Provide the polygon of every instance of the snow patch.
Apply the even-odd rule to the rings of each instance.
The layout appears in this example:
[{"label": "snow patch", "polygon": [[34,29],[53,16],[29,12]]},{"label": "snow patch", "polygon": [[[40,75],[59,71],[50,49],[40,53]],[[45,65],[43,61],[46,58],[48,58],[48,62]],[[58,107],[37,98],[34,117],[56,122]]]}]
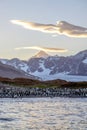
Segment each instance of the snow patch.
[{"label": "snow patch", "polygon": [[81,62],[83,62],[83,63],[87,64],[87,58]]},{"label": "snow patch", "polygon": [[1,63],[6,64],[8,60],[2,59],[0,59]]},{"label": "snow patch", "polygon": [[26,64],[21,65],[20,63],[20,69],[24,71],[24,72],[28,72],[27,71],[29,68],[30,67]]},{"label": "snow patch", "polygon": [[39,64],[39,67],[42,68],[43,71],[42,72],[38,72],[38,70],[34,72],[30,72],[29,74],[40,77],[40,78],[45,77],[48,75],[49,75],[49,74],[51,70],[47,68],[45,68],[44,63],[45,62],[41,60]]}]

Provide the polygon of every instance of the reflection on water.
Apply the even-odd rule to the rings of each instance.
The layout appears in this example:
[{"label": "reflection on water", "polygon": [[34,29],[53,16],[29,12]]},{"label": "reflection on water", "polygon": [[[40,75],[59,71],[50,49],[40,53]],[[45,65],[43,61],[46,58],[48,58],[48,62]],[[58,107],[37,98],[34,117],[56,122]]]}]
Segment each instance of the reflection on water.
[{"label": "reflection on water", "polygon": [[29,98],[27,99],[0,99],[0,130],[87,130],[87,99],[85,98],[46,98]]}]

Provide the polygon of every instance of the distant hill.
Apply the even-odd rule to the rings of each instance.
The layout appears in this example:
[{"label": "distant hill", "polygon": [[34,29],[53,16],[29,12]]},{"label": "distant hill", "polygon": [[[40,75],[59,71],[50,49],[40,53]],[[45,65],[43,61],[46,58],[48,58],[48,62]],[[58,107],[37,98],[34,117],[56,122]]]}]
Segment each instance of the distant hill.
[{"label": "distant hill", "polygon": [[83,88],[81,89],[86,88],[87,88],[87,82],[68,82],[64,80],[58,80],[60,79],[55,80],[43,81],[33,79],[25,78],[15,78],[13,79],[0,77],[0,87],[5,87],[3,86],[4,84],[6,88],[7,86],[8,88],[8,84],[10,88],[10,86],[17,87],[17,86],[20,87],[24,87],[27,88],[25,87],[34,88]]}]

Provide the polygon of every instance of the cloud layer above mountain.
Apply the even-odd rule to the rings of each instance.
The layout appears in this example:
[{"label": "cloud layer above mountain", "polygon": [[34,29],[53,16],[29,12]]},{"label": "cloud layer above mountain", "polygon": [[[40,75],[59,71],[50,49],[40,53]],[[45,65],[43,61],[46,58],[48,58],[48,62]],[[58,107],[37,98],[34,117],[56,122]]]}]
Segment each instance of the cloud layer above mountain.
[{"label": "cloud layer above mountain", "polygon": [[87,28],[79,26],[74,25],[69,23],[65,21],[60,21],[56,23],[58,24],[53,25],[55,24],[45,24],[30,22],[28,22],[20,20],[11,20],[11,23],[16,24],[22,26],[27,29],[40,31],[46,33],[51,33],[55,34],[64,35],[71,37],[78,37],[76,38],[80,37],[84,37],[85,38],[86,37],[87,39]]},{"label": "cloud layer above mountain", "polygon": [[30,47],[19,47],[14,49],[17,50],[25,50],[29,49],[40,50],[48,52],[66,52],[68,50],[59,48],[54,48],[42,47],[36,46],[32,46]]}]

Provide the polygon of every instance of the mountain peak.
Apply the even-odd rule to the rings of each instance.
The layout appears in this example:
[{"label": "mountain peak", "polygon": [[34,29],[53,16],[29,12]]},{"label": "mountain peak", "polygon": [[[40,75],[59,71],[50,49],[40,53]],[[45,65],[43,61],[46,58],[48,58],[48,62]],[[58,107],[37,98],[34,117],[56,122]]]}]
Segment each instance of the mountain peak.
[{"label": "mountain peak", "polygon": [[39,52],[34,56],[32,57],[37,58],[46,58],[50,56],[44,51],[41,51]]}]

